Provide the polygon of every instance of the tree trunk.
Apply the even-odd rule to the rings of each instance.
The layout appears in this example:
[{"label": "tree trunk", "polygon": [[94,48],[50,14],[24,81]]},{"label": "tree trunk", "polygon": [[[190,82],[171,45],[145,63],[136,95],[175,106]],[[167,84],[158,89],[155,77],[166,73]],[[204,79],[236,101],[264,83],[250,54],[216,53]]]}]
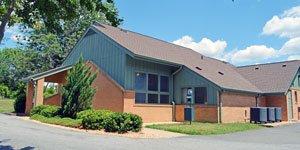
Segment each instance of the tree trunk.
[{"label": "tree trunk", "polygon": [[12,13],[14,11],[15,3],[16,5],[16,0],[11,0],[11,2],[8,9],[6,13],[1,20],[0,29],[0,43],[1,43],[4,37],[5,28],[9,21]]}]

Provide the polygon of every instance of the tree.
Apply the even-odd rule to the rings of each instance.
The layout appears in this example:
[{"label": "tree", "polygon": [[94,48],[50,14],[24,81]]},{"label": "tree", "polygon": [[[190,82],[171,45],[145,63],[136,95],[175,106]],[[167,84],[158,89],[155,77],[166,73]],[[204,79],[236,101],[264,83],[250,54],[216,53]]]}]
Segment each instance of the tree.
[{"label": "tree", "polygon": [[117,13],[107,8],[104,3],[113,3],[113,0],[107,0],[106,2],[102,2],[102,0],[0,0],[0,17],[1,21],[0,28],[0,42],[2,42],[4,35],[6,25],[11,26],[17,23],[21,23],[25,25],[30,28],[37,28],[42,27],[48,32],[56,34],[64,32],[64,21],[69,21],[79,17],[80,15],[78,11],[79,8],[83,8],[91,12],[100,11],[98,12],[104,13],[106,17],[114,26],[118,26],[121,20],[117,17]]},{"label": "tree", "polygon": [[[63,28],[62,32],[50,32],[44,28],[40,26],[33,28],[34,30],[30,32],[29,40],[26,44],[26,47],[35,51],[39,52],[38,62],[44,67],[44,71],[55,68],[61,65],[67,55],[71,50],[80,37],[84,34],[85,30],[95,21],[110,24],[116,26],[120,24],[122,20],[118,18],[118,12],[115,6],[113,1],[108,1],[102,3],[103,8],[99,10],[90,11],[83,7],[78,7],[76,12],[79,16],[71,20],[67,20],[63,22]],[[104,9],[107,13],[103,13],[103,9]]]},{"label": "tree", "polygon": [[9,90],[15,91],[17,88],[19,80],[30,75],[39,71],[42,67],[37,65],[39,64],[35,62],[39,60],[37,60],[37,55],[34,51],[18,49],[19,48],[6,48],[8,49],[4,49],[0,50],[0,83],[5,85],[11,89]]},{"label": "tree", "polygon": [[61,112],[62,116],[67,117],[75,118],[76,117],[76,113],[87,109],[91,108],[92,100],[93,97],[96,91],[92,86],[92,84],[96,77],[96,73],[92,73],[91,68],[91,67],[86,66],[84,62],[82,57],[80,57],[79,61],[75,64],[69,72],[66,78],[67,82],[66,83],[62,88],[62,108]]}]

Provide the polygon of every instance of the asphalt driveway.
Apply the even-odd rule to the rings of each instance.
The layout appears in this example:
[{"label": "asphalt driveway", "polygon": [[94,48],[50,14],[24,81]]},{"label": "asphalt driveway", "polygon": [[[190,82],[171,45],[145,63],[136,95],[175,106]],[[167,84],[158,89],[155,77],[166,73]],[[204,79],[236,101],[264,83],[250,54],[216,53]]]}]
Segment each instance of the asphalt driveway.
[{"label": "asphalt driveway", "polygon": [[296,124],[277,128],[266,128],[258,130],[238,133],[215,136],[193,136],[164,139],[134,139],[122,137],[99,135],[81,132],[62,129],[20,119],[17,117],[0,114],[0,150],[7,150],[16,149],[29,150],[33,149],[50,150],[62,149],[66,150],[70,149],[79,150],[83,149],[88,150],[93,150],[97,149],[110,150],[116,149],[121,150],[131,150],[170,149],[174,150],[207,149],[229,150],[238,149],[248,150],[259,149],[300,149],[300,124]]}]

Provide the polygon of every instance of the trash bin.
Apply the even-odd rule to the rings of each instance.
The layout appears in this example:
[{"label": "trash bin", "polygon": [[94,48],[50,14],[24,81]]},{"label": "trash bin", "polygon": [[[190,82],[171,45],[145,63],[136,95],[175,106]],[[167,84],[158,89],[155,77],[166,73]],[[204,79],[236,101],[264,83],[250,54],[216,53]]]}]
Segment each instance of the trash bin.
[{"label": "trash bin", "polygon": [[275,122],[276,121],[275,118],[275,108],[273,107],[268,107],[267,110],[267,118],[268,122]]},{"label": "trash bin", "polygon": [[266,123],[267,121],[267,108],[265,107],[251,107],[250,110],[250,122],[253,122],[258,123],[258,122],[262,123]]},{"label": "trash bin", "polygon": [[194,111],[193,107],[187,107],[185,108],[184,109],[184,117],[185,121],[194,121]]},{"label": "trash bin", "polygon": [[275,121],[277,122],[280,121],[278,122],[282,121],[282,111],[281,107],[275,107]]}]

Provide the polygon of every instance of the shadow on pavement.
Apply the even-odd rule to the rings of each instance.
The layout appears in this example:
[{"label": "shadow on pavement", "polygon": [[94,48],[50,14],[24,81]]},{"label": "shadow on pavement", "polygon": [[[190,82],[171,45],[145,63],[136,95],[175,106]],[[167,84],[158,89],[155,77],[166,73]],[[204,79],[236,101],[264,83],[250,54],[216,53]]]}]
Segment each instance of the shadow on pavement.
[{"label": "shadow on pavement", "polygon": [[[3,143],[8,141],[11,139],[3,139],[5,140],[0,140],[0,150],[15,150],[17,149],[15,149],[10,145],[3,145]],[[32,150],[35,148],[31,146],[27,146],[19,149],[18,150]]]}]

